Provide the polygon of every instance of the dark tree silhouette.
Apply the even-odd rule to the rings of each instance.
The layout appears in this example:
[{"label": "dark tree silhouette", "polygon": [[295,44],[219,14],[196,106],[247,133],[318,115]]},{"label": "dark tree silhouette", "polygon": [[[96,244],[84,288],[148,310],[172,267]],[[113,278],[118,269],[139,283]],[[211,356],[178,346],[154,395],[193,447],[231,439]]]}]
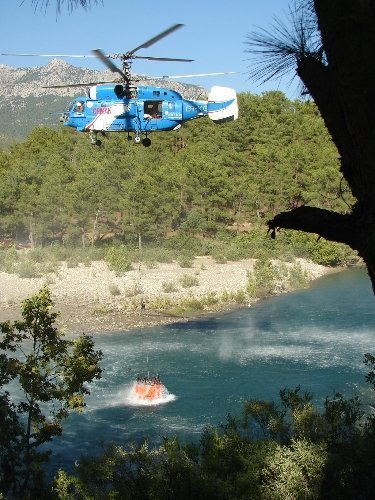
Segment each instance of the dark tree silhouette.
[{"label": "dark tree silhouette", "polygon": [[[52,0],[54,1],[48,0],[28,0],[36,9],[40,8],[41,9],[45,9],[49,8],[52,4],[55,4],[57,13],[61,13],[61,7],[65,4],[69,12],[71,12],[78,7],[82,7],[86,10],[90,8],[94,4],[101,4],[104,2],[101,0]],[[28,1],[26,0],[21,3],[25,3]]]},{"label": "dark tree silhouette", "polygon": [[282,75],[293,67],[316,104],[340,155],[340,169],[357,201],[346,215],[313,207],[303,206],[287,212],[280,213],[267,223],[274,236],[276,228],[286,228],[315,233],[329,240],[345,243],[358,252],[365,262],[375,293],[375,128],[374,124],[375,110],[375,61],[373,56],[375,48],[375,0],[363,0],[354,2],[350,0],[323,0],[305,1],[301,0],[290,7],[292,23],[287,26],[276,20],[272,32],[262,30],[248,35],[249,52],[255,57],[255,66],[249,72],[250,77],[265,80]]}]

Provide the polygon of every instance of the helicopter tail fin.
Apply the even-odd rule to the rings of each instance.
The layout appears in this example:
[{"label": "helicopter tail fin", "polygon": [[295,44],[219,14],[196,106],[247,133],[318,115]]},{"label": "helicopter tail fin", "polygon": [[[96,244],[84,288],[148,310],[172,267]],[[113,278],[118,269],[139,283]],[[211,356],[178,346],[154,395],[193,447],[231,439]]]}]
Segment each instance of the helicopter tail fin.
[{"label": "helicopter tail fin", "polygon": [[208,98],[208,116],[216,123],[222,123],[235,120],[238,118],[238,109],[237,98],[235,90],[230,88],[218,86],[215,86],[211,88]]}]

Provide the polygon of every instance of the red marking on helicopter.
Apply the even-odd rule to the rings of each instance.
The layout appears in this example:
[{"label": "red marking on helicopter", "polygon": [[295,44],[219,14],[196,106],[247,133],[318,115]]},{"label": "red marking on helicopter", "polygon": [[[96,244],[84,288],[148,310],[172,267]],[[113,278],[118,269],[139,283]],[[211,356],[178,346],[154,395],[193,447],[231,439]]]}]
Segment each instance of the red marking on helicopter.
[{"label": "red marking on helicopter", "polygon": [[93,108],[93,114],[97,115],[102,114],[111,114],[111,112],[112,112],[110,107],[100,107],[98,108]]}]

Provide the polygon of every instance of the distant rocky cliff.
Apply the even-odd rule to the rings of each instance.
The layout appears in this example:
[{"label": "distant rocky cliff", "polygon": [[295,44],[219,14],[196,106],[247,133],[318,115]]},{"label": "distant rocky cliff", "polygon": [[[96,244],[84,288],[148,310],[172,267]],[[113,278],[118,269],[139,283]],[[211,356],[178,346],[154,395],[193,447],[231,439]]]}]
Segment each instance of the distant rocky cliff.
[{"label": "distant rocky cliff", "polygon": [[[48,89],[42,87],[52,85],[61,85],[70,83],[79,84],[98,82],[110,82],[115,80],[114,74],[108,71],[97,71],[74,66],[60,59],[54,59],[45,66],[28,68],[15,68],[5,65],[0,65],[0,148],[15,140],[19,140],[27,136],[34,127],[40,125],[55,126],[58,122],[58,114],[63,111],[72,97],[83,94],[84,90],[80,88],[69,87],[60,89]],[[206,91],[198,86],[167,80],[152,80],[142,81],[142,76],[139,76],[138,84],[143,85],[145,84],[171,88],[181,93],[184,97],[195,99],[205,97]]]}]

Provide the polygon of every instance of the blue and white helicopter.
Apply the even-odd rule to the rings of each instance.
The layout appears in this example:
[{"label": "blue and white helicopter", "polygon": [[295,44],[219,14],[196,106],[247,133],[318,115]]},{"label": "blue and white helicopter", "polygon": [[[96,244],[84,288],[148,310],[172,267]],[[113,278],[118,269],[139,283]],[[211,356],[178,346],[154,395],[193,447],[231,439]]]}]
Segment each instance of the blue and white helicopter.
[{"label": "blue and white helicopter", "polygon": [[[184,99],[181,94],[171,89],[137,84],[130,71],[132,62],[135,58],[157,61],[168,61],[191,62],[191,59],[181,59],[161,57],[141,56],[135,54],[139,49],[147,48],[184,25],[176,24],[130,51],[120,54],[105,54],[99,49],[93,50],[91,57],[98,57],[111,71],[120,75],[120,79],[110,83],[105,82],[51,86],[47,88],[85,86],[87,95],[77,97],[60,118],[64,125],[75,128],[79,132],[88,133],[92,144],[100,146],[102,141],[97,136],[105,136],[109,133],[116,132],[127,133],[130,141],[134,137],[134,142],[148,147],[151,143],[149,136],[152,132],[177,130],[184,122],[208,115],[216,124],[238,119],[237,95],[234,89],[218,86],[211,87],[207,100],[194,100]],[[197,75],[182,75],[174,77],[160,77],[163,78],[179,78],[193,76],[217,75],[226,73],[210,73]],[[110,59],[121,59],[122,69],[116,66]],[[64,56],[56,54],[48,56]],[[38,55],[36,54],[21,54],[25,55]]]}]

